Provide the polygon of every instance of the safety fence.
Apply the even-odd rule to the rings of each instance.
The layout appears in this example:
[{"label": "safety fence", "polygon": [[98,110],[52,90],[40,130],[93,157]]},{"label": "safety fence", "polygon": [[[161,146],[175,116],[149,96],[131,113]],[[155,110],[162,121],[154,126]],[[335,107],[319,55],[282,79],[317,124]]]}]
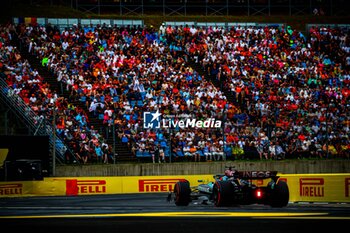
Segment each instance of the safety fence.
[{"label": "safety fence", "polygon": [[[49,24],[53,26],[57,26],[60,30],[74,26],[80,25],[83,27],[92,27],[101,26],[137,26],[144,27],[144,21],[138,19],[134,20],[128,19],[89,19],[67,18],[46,18],[24,17],[13,17],[13,24],[20,24],[20,23],[44,26]],[[186,21],[165,21],[163,25],[170,26],[190,26],[201,27],[213,27],[230,28],[234,26],[251,27],[263,27],[267,26],[274,27],[281,27],[287,25],[284,23],[267,23],[245,22],[208,22]]]},{"label": "safety fence", "polygon": [[60,164],[64,163],[65,155],[68,149],[64,142],[53,132],[53,126],[50,121],[46,120],[43,115],[39,115],[30,108],[23,100],[11,87],[9,87],[4,79],[4,73],[0,73],[0,97],[3,103],[9,107],[16,115],[20,119],[24,122],[28,128],[32,131],[34,135],[43,136],[49,136],[49,141],[52,154],[54,149],[56,159]]},{"label": "safety fence", "polygon": [[287,25],[284,23],[266,23],[246,22],[206,22],[186,21],[166,21],[164,22],[165,26],[186,26],[192,27],[192,26],[204,28],[202,27],[213,27],[228,28],[240,26],[241,27],[263,27],[267,26],[272,27],[276,27],[280,28]]}]

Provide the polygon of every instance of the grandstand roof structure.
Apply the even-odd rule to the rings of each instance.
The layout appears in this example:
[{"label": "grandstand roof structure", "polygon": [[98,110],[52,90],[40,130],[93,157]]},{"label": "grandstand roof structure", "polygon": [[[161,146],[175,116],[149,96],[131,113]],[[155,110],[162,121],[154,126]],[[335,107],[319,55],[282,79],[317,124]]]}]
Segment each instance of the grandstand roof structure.
[{"label": "grandstand roof structure", "polygon": [[[29,4],[37,6],[48,5],[61,5],[81,11],[85,13],[104,14],[114,14],[122,16],[133,15],[141,16],[147,14],[159,14],[165,16],[179,16],[194,15],[217,16],[244,15],[249,16],[259,15],[263,16],[282,15],[295,16],[300,15],[319,14],[329,16],[338,16],[347,15],[349,8],[344,0],[53,0],[49,1],[37,0],[32,0]],[[28,1],[22,0],[12,0],[5,2],[10,6],[14,6],[22,4],[28,4]]]}]

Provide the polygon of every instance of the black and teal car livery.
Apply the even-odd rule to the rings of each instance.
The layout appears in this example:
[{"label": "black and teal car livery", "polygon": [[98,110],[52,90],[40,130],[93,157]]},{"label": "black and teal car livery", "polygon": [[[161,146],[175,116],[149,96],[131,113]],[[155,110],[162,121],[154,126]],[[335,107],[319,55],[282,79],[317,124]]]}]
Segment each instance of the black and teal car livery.
[{"label": "black and teal car livery", "polygon": [[[174,201],[177,206],[187,206],[194,200],[201,200],[203,204],[213,203],[216,207],[223,207],[239,205],[261,204],[273,207],[284,207],[288,205],[289,201],[289,189],[287,183],[278,176],[276,171],[238,171],[228,168],[223,175],[214,175],[214,182],[202,183],[197,186],[191,187],[190,182],[186,180],[179,181],[175,184],[173,192],[169,195],[168,199],[172,200],[172,194],[174,194]],[[264,179],[270,179],[267,185],[263,186],[255,184],[254,180],[261,180]]]}]

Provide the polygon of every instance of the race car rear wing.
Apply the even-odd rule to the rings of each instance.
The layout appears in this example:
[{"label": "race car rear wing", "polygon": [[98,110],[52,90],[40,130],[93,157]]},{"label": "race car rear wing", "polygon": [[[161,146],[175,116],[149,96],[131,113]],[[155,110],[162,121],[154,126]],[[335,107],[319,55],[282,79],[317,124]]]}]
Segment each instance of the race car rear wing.
[{"label": "race car rear wing", "polygon": [[278,178],[277,173],[279,172],[275,171],[239,171],[235,172],[238,173],[237,176],[238,178],[245,179],[259,179],[276,178],[276,179]]},{"label": "race car rear wing", "polygon": [[[253,180],[266,179],[270,178],[276,181],[280,177],[278,176],[277,175],[278,171],[235,171],[233,177],[236,178],[240,179]],[[217,179],[222,178],[220,177],[226,176],[221,174],[219,175],[214,175],[214,178]]]}]

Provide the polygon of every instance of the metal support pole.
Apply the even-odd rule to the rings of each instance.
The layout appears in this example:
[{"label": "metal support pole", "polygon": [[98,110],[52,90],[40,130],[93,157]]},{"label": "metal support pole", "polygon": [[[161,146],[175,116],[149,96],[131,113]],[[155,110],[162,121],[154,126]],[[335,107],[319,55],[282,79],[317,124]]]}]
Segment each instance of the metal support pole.
[{"label": "metal support pole", "polygon": [[292,6],[291,1],[293,0],[289,0],[289,16],[293,15],[292,14]]},{"label": "metal support pole", "polygon": [[309,3],[310,10],[310,14],[313,14],[312,1],[313,0],[310,0]]},{"label": "metal support pole", "polygon": [[52,123],[53,130],[52,128],[53,134],[53,143],[52,160],[53,160],[52,163],[52,175],[55,176],[56,172],[56,110],[54,107],[53,112],[53,125]]},{"label": "metal support pole", "polygon": [[329,106],[328,104],[326,111],[326,158],[330,157],[329,156],[329,148],[328,150],[329,142],[328,127],[328,117],[329,113],[328,115],[329,110]]},{"label": "metal support pole", "polygon": [[277,155],[276,147],[277,139],[276,132],[277,134],[277,108],[278,107],[274,106],[274,139],[275,151],[275,155],[277,158],[276,154]]},{"label": "metal support pole", "polygon": [[142,7],[141,5],[142,9],[141,8],[142,11],[142,17],[144,14],[144,1],[142,0]]},{"label": "metal support pole", "polygon": [[172,126],[170,126],[169,130],[170,134],[169,138],[170,146],[169,145],[170,149],[169,162],[170,164],[172,161]]},{"label": "metal support pole", "polygon": [[116,155],[115,157],[116,146],[115,139],[116,141],[115,134],[115,114],[113,111],[113,130],[112,128],[113,132],[112,131],[113,135],[113,158],[114,158],[113,162],[115,165],[116,161]]},{"label": "metal support pole", "polygon": [[249,15],[250,17],[250,0],[247,1],[248,17]]},{"label": "metal support pole", "polygon": [[4,116],[5,120],[4,121],[5,135],[8,135],[8,117],[9,109],[8,109],[4,112]]},{"label": "metal support pole", "polygon": [[[225,120],[226,103],[225,102],[224,107],[222,113],[222,136],[223,144],[222,148],[223,156],[222,158],[226,158],[225,151],[225,122],[226,118]],[[220,76],[220,89],[221,93],[224,93],[223,86],[223,76]]]},{"label": "metal support pole", "polygon": [[208,13],[208,0],[206,0],[206,8],[205,6],[206,14],[205,14],[207,17]]},{"label": "metal support pole", "polygon": [[222,116],[222,127],[223,143],[223,156],[224,154],[223,158],[226,158],[225,151],[226,144],[225,141],[226,143],[225,134],[225,123],[226,119],[225,114],[226,108],[226,104],[225,104],[223,109]]},{"label": "metal support pole", "polygon": [[228,0],[226,0],[226,14],[228,17],[229,13],[229,5]]},{"label": "metal support pole", "polygon": [[100,0],[98,0],[98,14],[100,17],[100,6],[101,8]]},{"label": "metal support pole", "polygon": [[185,0],[184,4],[185,8],[185,16],[187,16],[187,8],[186,3],[187,5],[187,0]]},{"label": "metal support pole", "polygon": [[333,107],[333,99],[331,99],[330,103],[328,103],[326,111],[326,153],[328,159],[329,157],[329,127],[328,123],[329,117],[329,107]]},{"label": "metal support pole", "polygon": [[120,1],[120,6],[119,4],[120,8],[120,15],[122,15],[122,1]]}]

